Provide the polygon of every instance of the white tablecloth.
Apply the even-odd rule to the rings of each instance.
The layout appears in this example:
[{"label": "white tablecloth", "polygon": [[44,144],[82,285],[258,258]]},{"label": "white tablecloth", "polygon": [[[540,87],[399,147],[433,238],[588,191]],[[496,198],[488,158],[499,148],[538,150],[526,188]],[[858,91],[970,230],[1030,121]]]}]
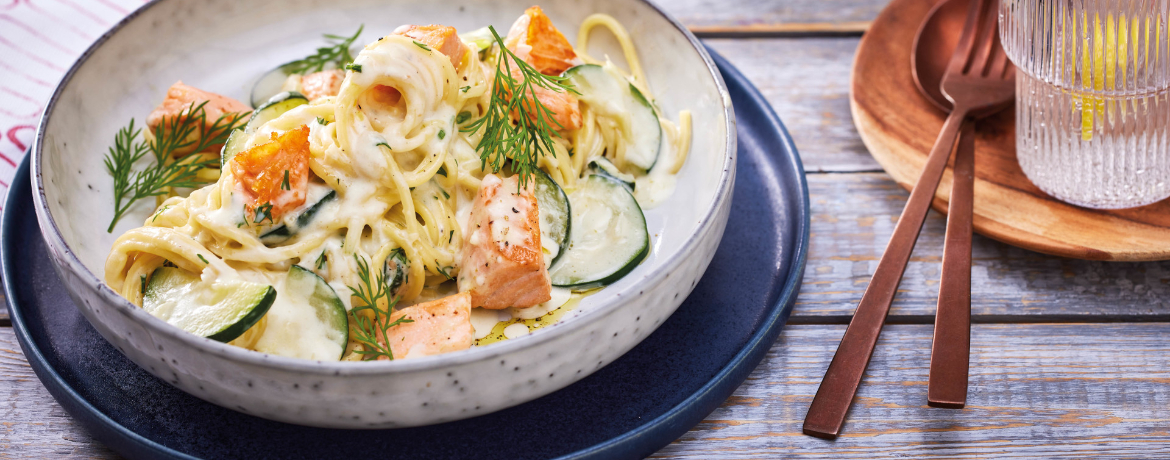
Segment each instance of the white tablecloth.
[{"label": "white tablecloth", "polygon": [[36,127],[45,105],[60,79],[81,53],[101,35],[129,13],[143,4],[146,0],[0,0],[0,196],[5,196],[17,166],[34,139]]}]

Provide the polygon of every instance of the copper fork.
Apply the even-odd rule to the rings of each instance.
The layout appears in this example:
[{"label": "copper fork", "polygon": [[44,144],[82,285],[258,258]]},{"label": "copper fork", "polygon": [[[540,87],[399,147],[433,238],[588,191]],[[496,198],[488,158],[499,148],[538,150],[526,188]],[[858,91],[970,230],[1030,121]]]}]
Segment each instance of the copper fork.
[{"label": "copper fork", "polygon": [[[996,41],[996,17],[977,13],[995,9],[994,0],[978,0],[973,2],[964,29],[942,80],[943,93],[953,102],[953,108],[928,157],[924,168],[897,223],[892,237],[860,302],[806,415],[803,432],[808,435],[832,439],[838,435],[871,356],[893,299],[943,173],[961,127],[969,115],[983,115],[1011,101],[1014,94],[1014,83],[1010,76],[1011,69],[1003,53],[991,53]],[[964,396],[966,392],[966,371],[962,373]]]}]

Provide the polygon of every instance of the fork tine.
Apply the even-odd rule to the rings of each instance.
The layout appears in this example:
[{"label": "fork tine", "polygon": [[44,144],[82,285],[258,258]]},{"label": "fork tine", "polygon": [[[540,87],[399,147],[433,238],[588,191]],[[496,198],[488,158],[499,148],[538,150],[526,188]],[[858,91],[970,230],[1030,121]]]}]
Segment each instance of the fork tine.
[{"label": "fork tine", "polygon": [[978,29],[976,35],[975,52],[968,61],[968,66],[964,73],[977,76],[985,76],[994,56],[995,46],[997,39],[997,2],[983,1],[980,6]]},{"label": "fork tine", "polygon": [[995,78],[1001,78],[1004,76],[1006,69],[1010,64],[1005,52],[1002,47],[1002,43],[997,39],[993,37],[993,42],[992,57],[990,66],[990,70],[985,75]]},{"label": "fork tine", "polygon": [[988,0],[975,0],[970,3],[967,17],[959,41],[948,65],[947,73],[957,75],[962,74],[969,60],[976,41],[979,23],[979,13]]}]

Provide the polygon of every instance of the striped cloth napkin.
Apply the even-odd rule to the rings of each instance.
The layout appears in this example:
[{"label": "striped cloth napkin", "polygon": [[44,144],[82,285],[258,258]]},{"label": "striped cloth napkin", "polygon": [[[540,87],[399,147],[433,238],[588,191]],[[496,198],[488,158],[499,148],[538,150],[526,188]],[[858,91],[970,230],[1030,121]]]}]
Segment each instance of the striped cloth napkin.
[{"label": "striped cloth napkin", "polygon": [[36,126],[46,103],[62,76],[86,48],[121,19],[143,4],[146,0],[0,0],[0,197],[5,196],[19,163],[35,137]]}]

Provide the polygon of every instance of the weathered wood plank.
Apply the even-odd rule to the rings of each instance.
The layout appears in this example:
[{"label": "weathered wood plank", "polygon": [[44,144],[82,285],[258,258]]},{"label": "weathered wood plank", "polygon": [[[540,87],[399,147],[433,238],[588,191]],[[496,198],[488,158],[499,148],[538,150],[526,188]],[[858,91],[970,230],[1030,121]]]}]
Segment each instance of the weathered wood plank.
[{"label": "weathered wood plank", "polygon": [[[1092,262],[1042,255],[976,236],[973,246],[972,288],[972,311],[976,321],[1105,320],[1109,317],[1131,320],[1138,318],[1166,320],[1170,317],[1170,261],[1138,263]],[[794,318],[813,316],[834,316],[847,322],[873,273],[909,194],[883,173],[856,174],[809,174],[812,217],[810,254]],[[938,289],[946,217],[932,211],[926,222],[890,313],[892,321],[913,320],[899,317],[933,315]]]},{"label": "weathered wood plank", "polygon": [[4,327],[0,329],[0,458],[118,458],[112,451],[98,443],[77,424],[52,397],[36,377],[19,348],[12,328]]},{"label": "weathered wood plank", "polygon": [[[1070,325],[977,325],[973,326],[971,391],[967,410],[928,409],[925,402],[931,328],[924,325],[892,325],[884,332],[841,439],[833,443],[799,434],[803,416],[845,327],[834,325],[788,326],[763,362],[729,400],[683,437],[657,454],[656,458],[773,458],[796,455],[818,458],[854,454],[876,458],[1085,456],[1110,457],[1143,455],[1170,456],[1170,346],[1170,323]],[[19,351],[10,328],[2,328],[0,338],[0,458],[113,458],[112,454],[75,425],[40,384]]]},{"label": "weathered wood plank", "polygon": [[658,458],[835,458],[848,457],[885,458],[1070,458],[1170,457],[1170,343],[1165,340],[1170,324],[1064,325],[977,325],[973,326],[970,392],[966,410],[928,408],[925,404],[931,329],[924,325],[889,325],[883,333],[840,439],[832,442],[801,435],[802,419],[844,330],[843,326],[789,326],[764,361],[728,401],[687,434],[654,456]]},{"label": "weathered wood plank", "polygon": [[863,32],[889,0],[788,0],[784,1],[768,0],[652,0],[697,33],[729,33],[854,32]]},{"label": "weathered wood plank", "polygon": [[772,106],[794,138],[807,172],[881,171],[880,167],[867,151],[853,125],[849,105],[848,91],[852,59],[859,40],[855,38],[785,38],[781,39],[708,39],[707,43],[731,62],[756,86]]}]

